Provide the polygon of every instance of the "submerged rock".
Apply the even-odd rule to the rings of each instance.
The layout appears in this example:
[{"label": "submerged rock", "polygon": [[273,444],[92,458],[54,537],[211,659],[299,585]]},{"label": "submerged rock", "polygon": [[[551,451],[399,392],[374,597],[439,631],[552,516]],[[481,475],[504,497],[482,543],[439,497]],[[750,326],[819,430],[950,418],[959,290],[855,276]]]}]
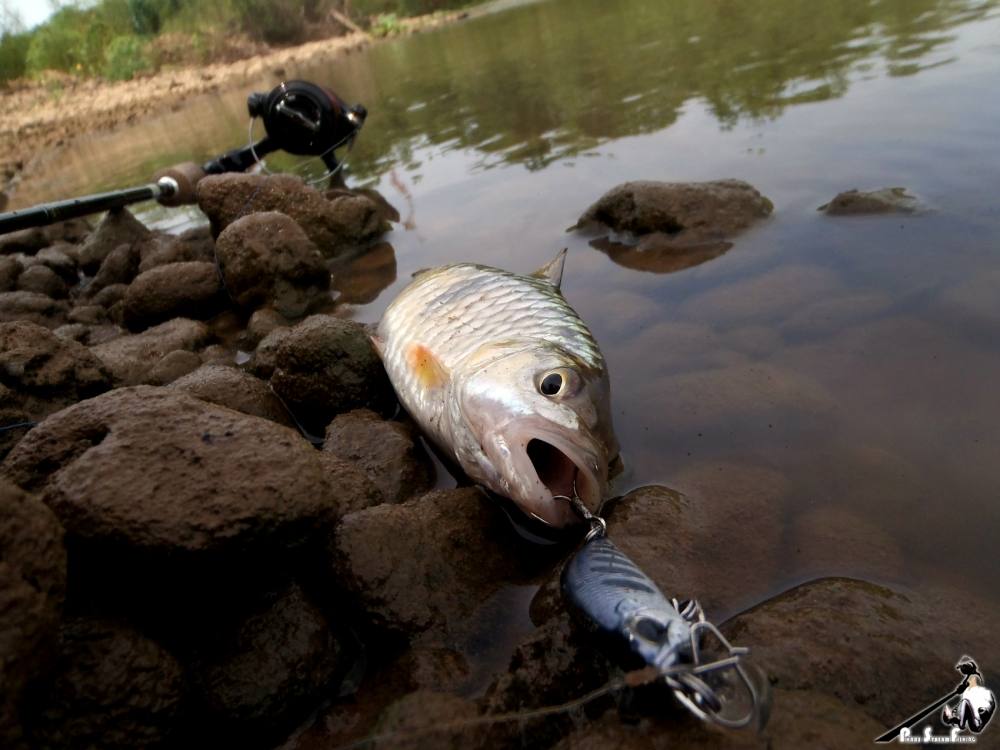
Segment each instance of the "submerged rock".
[{"label": "submerged rock", "polygon": [[774,205],[750,185],[742,181],[730,179],[699,183],[673,183],[650,181],[628,182],[611,189],[583,213],[576,226],[583,229],[597,227],[628,233],[634,236],[658,234],[657,242],[662,245],[670,241],[680,244],[717,240],[739,232],[771,214]]},{"label": "submerged rock", "polygon": [[0,717],[0,745],[6,748],[18,747],[23,740],[22,723],[22,696],[25,689],[43,677],[53,665],[53,655],[66,584],[66,553],[63,543],[63,530],[55,516],[43,503],[5,481],[0,479],[0,617]]},{"label": "submerged rock", "polygon": [[184,687],[182,668],[168,651],[131,628],[117,622],[87,617],[74,617],[66,621],[61,628],[58,664],[54,677],[38,697],[39,709],[29,720],[33,744],[45,747],[76,747],[129,748],[163,746],[177,735],[183,713]]},{"label": "submerged rock", "polygon": [[166,264],[140,274],[129,286],[125,296],[124,322],[131,330],[140,330],[177,317],[203,319],[211,317],[219,312],[226,303],[217,267],[211,263],[194,261]]},{"label": "submerged rock", "polygon": [[914,213],[920,211],[922,207],[918,199],[907,193],[904,187],[891,187],[872,191],[860,191],[856,189],[840,193],[830,202],[821,206],[817,210],[822,211],[829,215],[853,215],[899,213]]},{"label": "submerged rock", "polygon": [[219,262],[227,290],[237,304],[250,310],[268,303],[285,318],[300,318],[318,297],[327,297],[330,281],[330,274],[317,248],[295,221],[283,214],[275,212],[260,212],[239,218],[220,233],[217,242]]},{"label": "submerged rock", "polygon": [[379,205],[366,196],[353,194],[340,195],[329,201],[323,194],[292,175],[251,175],[234,173],[207,177],[198,182],[197,193],[199,206],[209,217],[216,236],[231,223],[250,212],[275,211],[285,214],[297,222],[323,255],[334,257],[353,245],[373,239],[388,230],[389,226]]},{"label": "submerged rock", "polygon": [[433,464],[417,441],[415,431],[403,423],[383,420],[371,410],[361,409],[337,416],[327,427],[323,449],[358,465],[378,487],[387,502],[397,503],[430,489],[434,479]]},{"label": "submerged rock", "polygon": [[326,315],[314,315],[287,331],[277,344],[274,359],[274,369],[270,382],[275,392],[293,412],[299,421],[313,431],[320,432],[336,414],[365,406],[381,413],[388,413],[395,403],[395,395],[384,369],[366,330],[355,322]]}]

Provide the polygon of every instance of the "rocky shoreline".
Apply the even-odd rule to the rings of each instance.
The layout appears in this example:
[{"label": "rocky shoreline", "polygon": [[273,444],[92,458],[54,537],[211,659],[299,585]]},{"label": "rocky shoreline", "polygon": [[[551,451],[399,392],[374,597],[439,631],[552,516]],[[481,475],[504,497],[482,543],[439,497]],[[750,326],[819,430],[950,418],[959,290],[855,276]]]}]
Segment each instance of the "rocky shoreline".
[{"label": "rocky shoreline", "polygon": [[[808,582],[745,611],[742,588],[755,573],[777,570],[788,482],[767,467],[706,464],[678,478],[683,494],[664,487],[641,487],[610,504],[609,535],[655,580],[677,595],[698,594],[710,615],[736,613],[722,629],[736,644],[749,646],[775,692],[771,722],[763,733],[724,734],[702,726],[653,688],[622,691],[540,718],[523,711],[573,701],[622,674],[561,600],[558,574],[574,542],[544,549],[519,538],[499,507],[473,487],[436,489],[434,462],[404,417],[364,327],[339,316],[338,299],[368,299],[396,278],[392,249],[379,239],[398,215],[376,192],[340,189],[320,192],[288,176],[222,175],[199,183],[199,204],[212,223],[175,236],[149,230],[122,209],[92,227],[84,220],[0,237],[0,669],[0,743],[5,747],[330,747],[377,735],[376,747],[745,747],[860,746],[956,682],[938,668],[968,651],[988,665],[998,652],[984,627],[996,614],[948,592],[904,591],[840,577]],[[610,192],[581,217],[592,231],[613,231],[628,257],[685,258],[770,215],[771,202],[743,182],[725,181],[697,186],[630,183]],[[528,622],[509,622],[529,598]]]}]

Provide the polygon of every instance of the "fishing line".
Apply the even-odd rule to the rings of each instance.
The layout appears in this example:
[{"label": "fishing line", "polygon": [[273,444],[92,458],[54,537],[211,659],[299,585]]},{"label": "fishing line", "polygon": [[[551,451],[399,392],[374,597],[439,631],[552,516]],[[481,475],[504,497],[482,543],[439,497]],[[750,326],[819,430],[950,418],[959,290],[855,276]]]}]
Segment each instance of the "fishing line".
[{"label": "fishing line", "polygon": [[402,729],[371,735],[341,746],[337,746],[334,750],[352,750],[387,740],[399,739],[440,732],[459,732],[476,727],[521,721],[527,721],[570,712],[581,708],[597,699],[626,688],[637,687],[653,682],[661,676],[657,670],[648,667],[627,673],[623,677],[611,680],[604,685],[577,698],[566,702],[532,709],[480,716],[409,729]]}]

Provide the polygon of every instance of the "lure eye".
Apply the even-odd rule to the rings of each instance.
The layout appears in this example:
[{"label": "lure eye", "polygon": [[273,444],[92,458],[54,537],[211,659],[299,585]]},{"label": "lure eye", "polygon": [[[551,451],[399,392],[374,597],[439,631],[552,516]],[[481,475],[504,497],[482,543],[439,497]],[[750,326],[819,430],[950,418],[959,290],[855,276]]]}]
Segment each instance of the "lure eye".
[{"label": "lure eye", "polygon": [[539,391],[546,396],[555,396],[562,390],[564,382],[563,376],[558,372],[551,372],[543,377],[539,385]]}]

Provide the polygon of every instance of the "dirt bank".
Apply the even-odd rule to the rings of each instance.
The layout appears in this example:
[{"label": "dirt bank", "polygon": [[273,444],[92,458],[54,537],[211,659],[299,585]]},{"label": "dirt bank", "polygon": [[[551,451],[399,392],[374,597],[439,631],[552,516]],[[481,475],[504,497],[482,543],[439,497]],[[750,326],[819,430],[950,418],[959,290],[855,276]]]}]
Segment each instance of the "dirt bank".
[{"label": "dirt bank", "polygon": [[[111,130],[146,116],[177,108],[188,98],[275,74],[307,64],[317,64],[326,59],[349,53],[376,41],[371,35],[360,31],[352,31],[343,35],[310,42],[298,46],[275,49],[240,60],[165,70],[129,81],[117,82],[53,74],[42,80],[18,82],[2,93],[3,106],[0,115],[0,211],[6,202],[5,194],[12,194],[22,173],[31,171],[38,160],[50,158],[53,149],[68,147],[79,134]],[[400,21],[401,33],[417,33],[466,17],[468,12],[430,14]]]}]

